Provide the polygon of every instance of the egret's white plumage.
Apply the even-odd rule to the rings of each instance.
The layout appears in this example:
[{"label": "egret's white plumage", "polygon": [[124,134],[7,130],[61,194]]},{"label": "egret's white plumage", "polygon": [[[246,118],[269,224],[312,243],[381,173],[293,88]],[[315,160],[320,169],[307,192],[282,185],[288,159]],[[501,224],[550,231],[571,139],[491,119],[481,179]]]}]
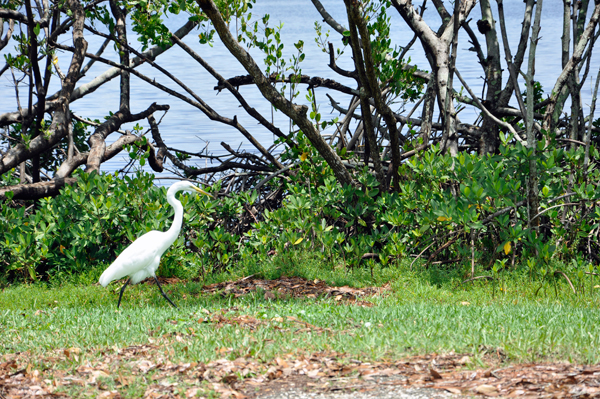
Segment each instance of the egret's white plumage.
[{"label": "egret's white plumage", "polygon": [[172,225],[166,232],[150,231],[137,239],[121,253],[113,263],[104,271],[99,280],[100,284],[105,287],[112,281],[120,279],[126,276],[131,277],[122,288],[119,299],[119,306],[124,289],[129,283],[135,284],[149,277],[154,277],[162,294],[171,304],[175,306],[162,290],[156,278],[155,273],[160,263],[161,256],[173,243],[177,238],[181,229],[183,217],[183,205],[174,197],[178,191],[197,192],[210,196],[211,195],[187,181],[181,181],[173,184],[167,191],[167,201],[174,209],[175,213]]}]

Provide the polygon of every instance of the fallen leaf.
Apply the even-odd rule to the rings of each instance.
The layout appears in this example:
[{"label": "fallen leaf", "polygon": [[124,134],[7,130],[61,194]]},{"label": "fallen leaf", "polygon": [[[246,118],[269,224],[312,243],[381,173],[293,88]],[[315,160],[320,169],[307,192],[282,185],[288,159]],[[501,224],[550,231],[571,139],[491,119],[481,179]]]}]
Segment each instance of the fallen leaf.
[{"label": "fallen leaf", "polygon": [[227,375],[222,378],[222,382],[229,384],[231,384],[236,381],[238,380],[238,378],[236,374],[231,374]]},{"label": "fallen leaf", "polygon": [[270,291],[266,291],[264,295],[264,299],[267,300],[272,300],[276,298],[275,295],[271,292]]},{"label": "fallen leaf", "polygon": [[475,389],[476,392],[487,396],[496,396],[498,395],[498,391],[496,387],[491,385],[485,384],[484,384],[477,386]]},{"label": "fallen leaf", "polygon": [[443,378],[441,374],[434,369],[433,368],[429,368],[430,373],[433,378],[436,379],[441,379]]},{"label": "fallen leaf", "polygon": [[318,369],[315,369],[308,372],[307,375],[310,378],[319,378],[319,375],[320,373]]},{"label": "fallen leaf", "polygon": [[462,392],[460,389],[453,387],[436,386],[436,388],[440,388],[445,390],[451,393],[458,395],[462,394]]},{"label": "fallen leaf", "polygon": [[464,356],[458,360],[457,363],[461,365],[464,365],[471,362],[471,360],[469,356]]}]

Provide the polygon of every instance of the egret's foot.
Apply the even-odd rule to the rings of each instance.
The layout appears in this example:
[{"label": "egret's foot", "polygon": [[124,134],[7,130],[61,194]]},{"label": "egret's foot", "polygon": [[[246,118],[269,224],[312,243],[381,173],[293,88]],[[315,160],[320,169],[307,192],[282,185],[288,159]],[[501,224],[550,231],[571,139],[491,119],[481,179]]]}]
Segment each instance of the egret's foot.
[{"label": "egret's foot", "polygon": [[158,280],[155,275],[155,277],[154,278],[158,286],[160,291],[163,296],[174,308],[178,309],[178,308],[170,299],[164,292]]},{"label": "egret's foot", "polygon": [[129,278],[120,291],[120,293],[118,303],[118,309],[120,306],[121,301],[123,294],[123,293],[128,284],[130,283],[131,279],[132,278]]}]

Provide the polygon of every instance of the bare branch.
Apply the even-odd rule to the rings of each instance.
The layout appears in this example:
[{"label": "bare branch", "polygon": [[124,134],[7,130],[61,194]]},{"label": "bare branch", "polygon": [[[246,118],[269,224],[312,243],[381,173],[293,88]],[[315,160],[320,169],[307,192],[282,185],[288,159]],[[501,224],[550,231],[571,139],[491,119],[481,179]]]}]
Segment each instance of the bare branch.
[{"label": "bare branch", "polygon": [[118,129],[122,124],[146,118],[150,115],[159,110],[167,111],[170,107],[167,105],[160,105],[153,103],[149,108],[142,112],[137,114],[131,114],[127,111],[120,110],[114,114],[93,133],[88,140],[90,147],[90,151],[87,162],[86,172],[99,171],[100,165],[104,160],[103,158],[106,148],[105,140],[110,134]]},{"label": "bare branch", "polygon": [[[9,24],[8,29],[4,38],[1,37],[3,33],[4,22],[2,18],[0,18],[0,50],[4,48],[8,43],[14,31],[14,20],[9,20],[8,23]],[[1,76],[3,72],[0,71]]]},{"label": "bare branch", "polygon": [[0,187],[0,201],[6,200],[6,193],[11,192],[13,193],[13,199],[25,199],[29,200],[58,195],[60,190],[66,185],[72,185],[78,182],[76,178],[63,178],[45,182],[41,182],[29,184],[21,184],[14,186],[10,186]]},{"label": "bare branch", "polygon": [[[359,95],[359,91],[339,83],[331,79],[326,79],[319,77],[311,77],[307,75],[301,75],[298,82],[298,77],[292,74],[286,77],[277,77],[274,73],[270,76],[266,77],[271,83],[291,83],[292,81],[296,83],[307,84],[310,88],[323,87],[335,90],[350,95]],[[231,86],[236,87],[255,84],[255,82],[251,75],[241,75],[230,78],[214,87],[215,90],[222,90],[226,87],[225,82],[229,83]]]},{"label": "bare branch", "polygon": [[72,58],[67,76],[62,83],[62,87],[56,104],[56,108],[53,119],[47,133],[42,134],[32,139],[28,146],[22,144],[18,144],[6,152],[0,159],[0,174],[2,174],[24,161],[38,155],[47,149],[51,147],[68,134],[68,127],[70,119],[69,103],[85,54],[87,47],[87,43],[83,36],[83,26],[85,15],[80,3],[76,0],[67,0],[67,6],[73,14],[73,42],[75,46],[74,54]]},{"label": "bare branch", "polygon": [[525,142],[520,136],[513,126],[508,123],[501,120],[496,117],[483,105],[472,91],[466,82],[462,77],[458,70],[455,70],[455,73],[465,88],[469,93],[477,105],[487,117],[491,119],[496,123],[511,132],[515,138],[523,144],[525,144]]},{"label": "bare branch", "polygon": [[546,110],[543,128],[547,130],[551,128],[552,120],[558,97],[561,92],[563,87],[566,83],[569,76],[573,69],[579,65],[583,53],[597,25],[600,18],[600,2],[596,2],[595,4],[593,13],[583,33],[574,48],[573,54],[564,68],[556,82],[552,91],[551,100]]},{"label": "bare branch", "polygon": [[305,106],[299,106],[289,101],[284,97],[273,87],[250,55],[237,42],[229,30],[219,11],[212,0],[196,0],[202,9],[211,20],[215,29],[223,42],[228,49],[236,58],[253,78],[262,95],[278,109],[288,116],[301,128],[303,132],[332,169],[338,180],[341,184],[354,185],[354,180],[342,163],[339,157],[321,136],[307,117],[308,108]]},{"label": "bare branch", "polygon": [[295,142],[274,125],[266,120],[255,108],[250,107],[250,106],[232,83],[225,79],[218,73],[198,54],[176,36],[172,36],[172,38],[178,45],[198,62],[212,75],[218,80],[218,86],[214,88],[220,90],[225,88],[234,96],[246,111],[250,115],[256,119],[261,124],[278,137],[284,139],[290,147],[297,146]]}]

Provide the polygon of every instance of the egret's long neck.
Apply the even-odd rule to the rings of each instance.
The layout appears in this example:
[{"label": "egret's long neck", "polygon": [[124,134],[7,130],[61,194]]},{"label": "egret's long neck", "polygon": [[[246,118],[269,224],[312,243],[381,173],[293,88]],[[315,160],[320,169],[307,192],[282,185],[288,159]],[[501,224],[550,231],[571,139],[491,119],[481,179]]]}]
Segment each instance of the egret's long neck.
[{"label": "egret's long neck", "polygon": [[164,245],[165,245],[164,251],[176,240],[180,232],[182,226],[183,212],[183,207],[180,201],[175,198],[175,193],[167,193],[167,199],[168,203],[174,208],[174,216],[172,224],[170,228],[165,232],[166,238]]}]

